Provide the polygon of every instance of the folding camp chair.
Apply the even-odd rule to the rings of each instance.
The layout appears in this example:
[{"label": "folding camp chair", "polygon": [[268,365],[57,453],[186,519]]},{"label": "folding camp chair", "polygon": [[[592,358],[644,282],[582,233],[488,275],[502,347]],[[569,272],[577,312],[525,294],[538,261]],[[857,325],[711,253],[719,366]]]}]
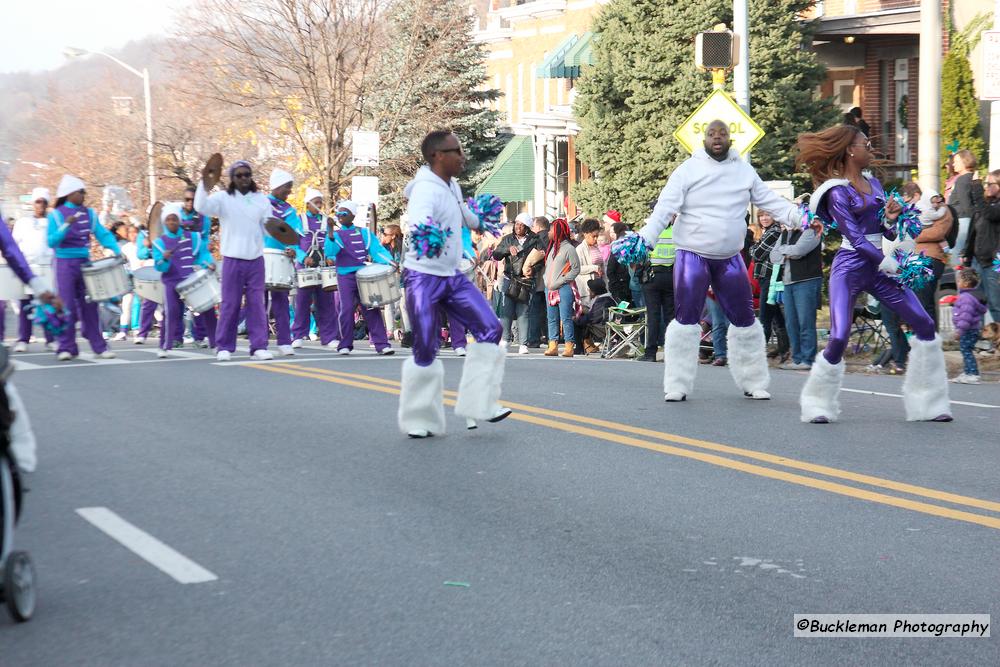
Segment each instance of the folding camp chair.
[{"label": "folding camp chair", "polygon": [[628,309],[615,306],[608,309],[608,319],[606,323],[606,336],[601,351],[601,358],[632,357],[643,355],[645,351],[645,336],[646,332],[645,317],[645,309]]},{"label": "folding camp chair", "polygon": [[851,347],[854,355],[864,352],[878,353],[879,351],[890,347],[890,342],[881,319],[880,306],[879,302],[863,293],[855,303],[854,310],[854,316],[850,338],[853,343]]}]

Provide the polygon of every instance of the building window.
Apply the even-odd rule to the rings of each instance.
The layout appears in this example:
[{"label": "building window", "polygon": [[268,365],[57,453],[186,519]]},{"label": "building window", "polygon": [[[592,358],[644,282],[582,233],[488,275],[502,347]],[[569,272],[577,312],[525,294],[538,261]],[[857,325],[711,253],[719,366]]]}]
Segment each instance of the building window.
[{"label": "building window", "polygon": [[842,111],[846,113],[855,106],[855,83],[854,79],[838,79],[833,81],[833,92],[837,103]]}]

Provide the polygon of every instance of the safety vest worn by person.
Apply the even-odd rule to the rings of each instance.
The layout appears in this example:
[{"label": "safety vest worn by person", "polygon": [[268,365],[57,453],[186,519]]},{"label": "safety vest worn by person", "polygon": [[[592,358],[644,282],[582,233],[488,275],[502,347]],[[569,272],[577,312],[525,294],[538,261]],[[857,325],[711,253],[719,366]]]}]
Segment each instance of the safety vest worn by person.
[{"label": "safety vest worn by person", "polygon": [[650,256],[650,261],[653,266],[672,266],[675,260],[676,248],[673,239],[673,226],[663,229],[657,240],[655,247]]}]

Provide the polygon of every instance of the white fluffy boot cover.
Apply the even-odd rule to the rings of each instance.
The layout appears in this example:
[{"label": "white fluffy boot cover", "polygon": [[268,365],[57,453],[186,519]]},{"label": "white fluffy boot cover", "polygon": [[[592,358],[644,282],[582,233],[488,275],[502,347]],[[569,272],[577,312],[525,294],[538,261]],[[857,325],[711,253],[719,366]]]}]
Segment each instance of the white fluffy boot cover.
[{"label": "white fluffy boot cover", "polygon": [[839,402],[839,393],[843,379],[845,368],[845,364],[842,359],[837,365],[830,364],[821,352],[816,357],[806,382],[800,394],[801,421],[808,423],[819,417],[824,417],[831,422],[836,421],[839,416],[840,409]]},{"label": "white fluffy boot cover", "polygon": [[402,369],[402,378],[398,416],[399,429],[405,434],[416,431],[424,431],[436,435],[445,434],[445,416],[443,400],[443,389],[444,369],[442,361],[435,359],[430,366],[422,367],[417,365],[411,356],[404,361]]},{"label": "white fluffy boot cover", "polygon": [[487,420],[493,418],[500,409],[499,401],[506,353],[506,349],[495,344],[489,343],[473,342],[468,345],[454,413],[460,416],[477,420]]},{"label": "white fluffy boot cover", "polygon": [[910,339],[911,350],[903,384],[903,399],[907,421],[924,421],[951,414],[945,361],[943,355],[941,336],[936,336],[932,341],[923,341],[914,337]]},{"label": "white fluffy boot cover", "polygon": [[701,328],[700,324],[683,325],[676,320],[672,320],[667,327],[664,344],[664,394],[680,394],[686,396],[691,393],[698,365],[698,350],[701,333]]},{"label": "white fluffy boot cover", "polygon": [[770,379],[766,355],[766,343],[762,327],[757,319],[749,327],[740,327],[730,324],[727,337],[727,359],[731,374],[737,386],[744,392],[766,392]]}]

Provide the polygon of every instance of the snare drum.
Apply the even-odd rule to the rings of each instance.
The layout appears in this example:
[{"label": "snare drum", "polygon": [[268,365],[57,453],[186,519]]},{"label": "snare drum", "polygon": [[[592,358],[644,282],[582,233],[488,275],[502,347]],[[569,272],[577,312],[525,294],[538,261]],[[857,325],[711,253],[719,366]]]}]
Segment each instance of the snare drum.
[{"label": "snare drum", "polygon": [[338,288],[338,276],[336,266],[325,266],[320,269],[321,277],[321,282],[323,291],[336,291]]},{"label": "snare drum", "polygon": [[89,302],[99,302],[122,296],[132,291],[132,280],[127,270],[124,257],[116,256],[84,264],[81,269],[83,279]]},{"label": "snare drum", "polygon": [[293,261],[282,250],[271,248],[265,248],[263,254],[265,265],[265,287],[269,290],[289,291],[295,286],[295,270]]},{"label": "snare drum", "polygon": [[0,300],[17,301],[25,298],[26,292],[25,285],[8,264],[0,264]]},{"label": "snare drum", "polygon": [[152,267],[145,267],[136,270],[133,275],[133,279],[135,286],[135,292],[140,298],[154,302],[158,304],[163,304],[165,296],[163,283],[161,279],[161,273]]},{"label": "snare drum", "polygon": [[362,268],[355,274],[361,303],[367,308],[380,308],[386,305],[394,303],[400,300],[402,295],[399,283],[399,275],[392,266],[380,264],[373,264]]},{"label": "snare drum", "polygon": [[475,264],[471,260],[463,258],[459,264],[459,271],[467,277],[470,281],[474,281],[475,269]]},{"label": "snare drum", "polygon": [[297,271],[296,276],[296,284],[299,289],[318,287],[322,285],[322,276],[319,268],[302,268]]},{"label": "snare drum", "polygon": [[195,272],[179,283],[176,287],[178,294],[185,303],[187,307],[196,313],[200,314],[209,310],[221,302],[221,284],[215,272],[204,269]]}]

